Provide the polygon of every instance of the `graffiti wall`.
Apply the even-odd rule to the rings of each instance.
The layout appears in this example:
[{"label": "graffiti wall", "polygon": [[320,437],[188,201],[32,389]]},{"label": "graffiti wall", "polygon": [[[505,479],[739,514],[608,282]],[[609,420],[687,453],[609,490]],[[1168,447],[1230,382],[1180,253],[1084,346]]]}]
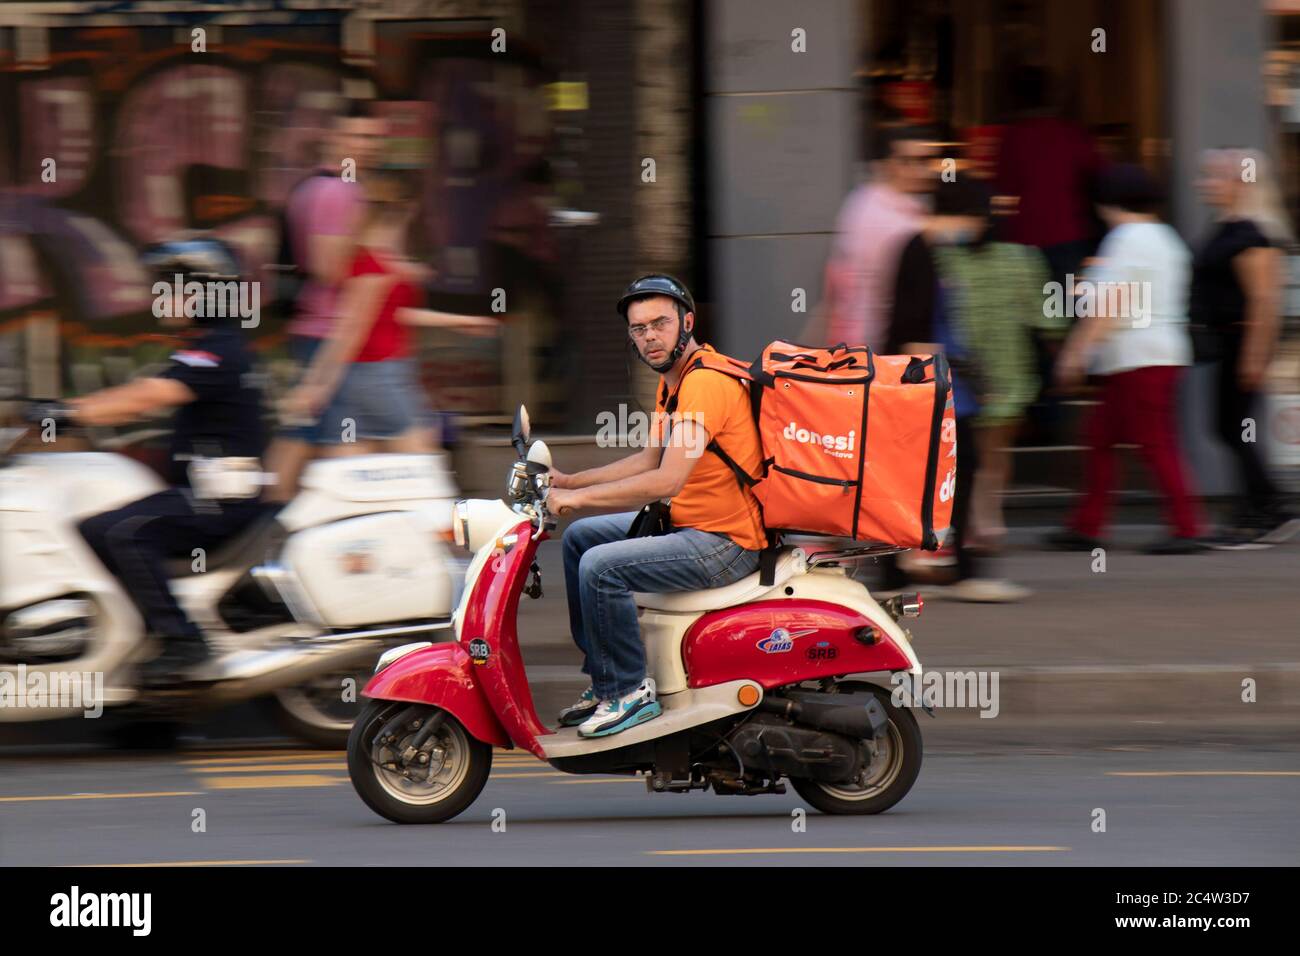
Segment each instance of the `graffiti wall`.
[{"label": "graffiti wall", "polygon": [[[266,21],[221,26],[199,52],[188,24],[52,25],[43,31],[48,50],[36,65],[20,56],[18,30],[0,28],[0,337],[0,353],[30,363],[30,324],[57,323],[59,375],[66,394],[119,380],[167,354],[168,343],[151,312],[151,280],[138,263],[141,248],[193,229],[211,230],[238,250],[246,278],[261,280],[264,306],[279,295],[274,267],[280,247],[281,210],[291,188],[318,166],[322,140],[346,90],[368,89],[388,110],[415,103],[418,129],[406,132],[427,142],[421,201],[413,226],[413,250],[431,266],[428,293],[438,307],[484,312],[492,290],[514,281],[501,264],[522,258],[544,273],[551,262],[544,217],[544,178],[535,175],[547,143],[540,71],[524,58],[489,58],[488,22],[402,20],[375,24],[373,68],[348,64],[342,48],[344,11],[267,12]],[[500,346],[492,340],[450,344],[429,340],[422,353],[429,383],[444,405],[488,405]],[[270,308],[250,336],[273,368],[283,345],[283,309]]]}]

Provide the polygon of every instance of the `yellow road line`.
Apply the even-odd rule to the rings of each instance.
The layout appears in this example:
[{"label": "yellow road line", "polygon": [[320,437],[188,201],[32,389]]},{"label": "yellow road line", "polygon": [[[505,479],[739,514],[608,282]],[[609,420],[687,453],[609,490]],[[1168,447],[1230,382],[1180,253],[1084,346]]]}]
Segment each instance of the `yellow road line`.
[{"label": "yellow road line", "polygon": [[186,763],[257,758],[268,759],[309,758],[319,758],[338,755],[342,751],[334,750],[284,750],[262,749],[260,750],[246,750],[182,751],[181,755],[186,758],[179,762]]},{"label": "yellow road line", "polygon": [[200,795],[198,791],[162,791],[156,792],[121,793],[95,793],[33,796],[0,796],[0,802],[31,802],[77,800],[153,798]]},{"label": "yellow road line", "polygon": [[489,778],[493,780],[508,779],[536,778],[543,777],[566,777],[571,775],[557,771],[533,771],[529,772],[491,773]]},{"label": "yellow road line", "polygon": [[284,774],[244,777],[213,777],[203,778],[201,782],[205,788],[216,790],[241,789],[266,789],[332,786],[347,782],[347,777],[315,774]]},{"label": "yellow road line", "polygon": [[212,773],[216,774],[235,773],[246,773],[292,771],[323,770],[347,770],[347,765],[345,761],[331,761],[327,762],[292,764],[258,764],[250,765],[190,768],[190,773]]},{"label": "yellow road line", "polygon": [[1107,772],[1107,776],[1134,777],[1169,777],[1192,776],[1279,776],[1283,777],[1300,776],[1300,771],[1135,771],[1131,772]]},{"label": "yellow road line", "polygon": [[1069,852],[1071,847],[1055,846],[921,846],[917,847],[808,847],[755,848],[668,850],[644,851],[650,855],[692,856],[697,855],[748,855],[771,854],[840,853],[1004,853],[1027,852]]},{"label": "yellow road line", "polygon": [[263,859],[261,860],[225,860],[203,861],[172,861],[141,863],[125,863],[74,865],[89,868],[141,868],[166,867],[242,866],[307,864],[312,861],[304,859]]},{"label": "yellow road line", "polygon": [[178,761],[181,766],[194,767],[217,767],[242,765],[255,766],[265,763],[303,762],[344,759],[340,752],[325,751],[317,753],[278,755],[262,755],[257,757],[213,758],[194,759]]}]

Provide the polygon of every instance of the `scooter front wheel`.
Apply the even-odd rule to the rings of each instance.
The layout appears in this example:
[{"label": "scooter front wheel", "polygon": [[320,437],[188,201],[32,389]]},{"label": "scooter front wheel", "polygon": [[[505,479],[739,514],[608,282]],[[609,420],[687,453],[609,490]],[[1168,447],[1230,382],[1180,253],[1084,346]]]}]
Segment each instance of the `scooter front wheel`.
[{"label": "scooter front wheel", "polygon": [[347,747],[349,775],[358,794],[373,811],[392,821],[405,824],[441,823],[458,815],[474,801],[487,782],[492,763],[492,746],[474,738],[452,714],[432,706],[414,706],[404,702],[368,701],[353,726]]}]

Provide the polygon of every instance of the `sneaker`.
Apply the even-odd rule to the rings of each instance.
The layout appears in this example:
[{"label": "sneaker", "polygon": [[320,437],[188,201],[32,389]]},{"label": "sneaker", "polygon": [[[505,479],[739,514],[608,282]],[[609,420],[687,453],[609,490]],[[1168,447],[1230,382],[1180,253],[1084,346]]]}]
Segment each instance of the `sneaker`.
[{"label": "sneaker", "polygon": [[589,685],[575,703],[561,710],[558,717],[560,726],[566,727],[575,726],[582,723],[596,711],[599,702],[595,695],[593,687]]},{"label": "sneaker", "polygon": [[975,603],[1009,603],[1022,600],[1032,595],[1030,589],[1006,580],[995,579],[967,578],[956,582],[945,589],[944,593],[956,600]]},{"label": "sneaker", "polygon": [[1206,550],[1207,545],[1197,538],[1170,536],[1150,543],[1143,547],[1142,552],[1149,555],[1173,555],[1197,553]]},{"label": "sneaker", "polygon": [[615,734],[650,720],[661,715],[662,709],[655,697],[655,685],[653,679],[646,678],[637,688],[619,698],[600,701],[593,715],[577,728],[581,737],[597,737]]},{"label": "sneaker", "polygon": [[1265,519],[1256,529],[1259,533],[1255,540],[1258,544],[1271,545],[1283,543],[1300,532],[1300,517],[1283,512],[1274,512]]},{"label": "sneaker", "polygon": [[1243,508],[1236,511],[1219,532],[1207,540],[1207,546],[1219,550],[1261,550],[1267,548],[1270,544],[1259,539],[1269,535],[1283,523],[1280,515],[1275,522],[1266,512],[1248,508]]},{"label": "sneaker", "polygon": [[1270,544],[1257,542],[1260,532],[1253,529],[1243,528],[1228,528],[1207,539],[1205,543],[1207,547],[1217,550],[1262,550],[1268,548]]},{"label": "sneaker", "polygon": [[1048,535],[1043,539],[1043,545],[1052,550],[1069,551],[1091,551],[1105,546],[1101,540],[1084,535],[1072,529],[1060,529]]}]

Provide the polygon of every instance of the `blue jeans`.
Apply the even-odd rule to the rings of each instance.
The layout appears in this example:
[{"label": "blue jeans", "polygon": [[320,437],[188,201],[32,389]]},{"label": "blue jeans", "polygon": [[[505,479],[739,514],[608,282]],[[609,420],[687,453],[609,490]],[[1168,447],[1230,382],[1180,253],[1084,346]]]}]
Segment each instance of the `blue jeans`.
[{"label": "blue jeans", "polygon": [[633,592],[670,592],[722,587],[757,571],[760,552],[743,549],[724,535],[685,528],[666,535],[629,539],[624,538],[635,516],[634,512],[584,518],[573,523],[563,534],[564,570],[572,636],[585,658],[582,670],[590,675],[597,699],[615,698],[633,691],[646,677],[646,655],[640,632]]}]

